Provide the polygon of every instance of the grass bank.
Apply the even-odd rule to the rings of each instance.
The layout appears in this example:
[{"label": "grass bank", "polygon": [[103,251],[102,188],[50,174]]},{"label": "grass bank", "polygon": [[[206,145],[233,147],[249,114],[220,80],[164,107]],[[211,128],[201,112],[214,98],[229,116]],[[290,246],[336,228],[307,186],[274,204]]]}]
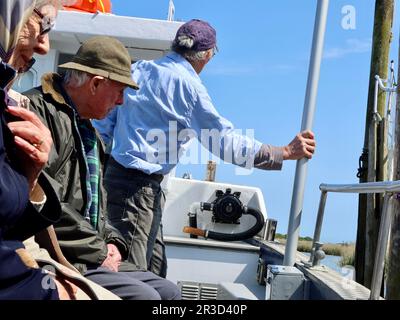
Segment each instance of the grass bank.
[{"label": "grass bank", "polygon": [[[342,258],[340,262],[340,266],[349,265],[354,265],[354,261],[355,247],[354,243],[348,243],[344,242],[342,243],[327,243],[323,245],[324,252],[328,255],[341,256]],[[298,244],[298,251],[303,252],[310,252],[312,244],[312,238],[308,237],[300,237]],[[275,239],[282,243],[286,243],[286,235],[276,234]]]}]

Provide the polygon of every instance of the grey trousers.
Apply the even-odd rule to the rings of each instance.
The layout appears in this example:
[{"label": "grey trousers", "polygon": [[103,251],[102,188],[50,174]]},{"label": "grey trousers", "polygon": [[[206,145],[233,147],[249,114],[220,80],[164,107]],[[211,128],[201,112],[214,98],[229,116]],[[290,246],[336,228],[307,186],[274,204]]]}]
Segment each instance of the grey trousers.
[{"label": "grey trousers", "polygon": [[128,261],[136,266],[138,270],[148,270],[160,276],[165,278],[167,273],[167,261],[163,239],[161,218],[165,201],[165,197],[160,185],[163,175],[148,175],[140,171],[125,168],[110,157],[107,167],[104,182],[107,191],[108,215],[110,223],[120,231],[129,245],[129,254]]},{"label": "grey trousers", "polygon": [[124,300],[177,300],[181,299],[181,295],[177,286],[168,280],[155,275],[153,273],[146,271],[122,272],[114,272],[102,267],[96,269],[87,271],[84,275],[86,278],[94,282],[107,289],[119,297]]}]

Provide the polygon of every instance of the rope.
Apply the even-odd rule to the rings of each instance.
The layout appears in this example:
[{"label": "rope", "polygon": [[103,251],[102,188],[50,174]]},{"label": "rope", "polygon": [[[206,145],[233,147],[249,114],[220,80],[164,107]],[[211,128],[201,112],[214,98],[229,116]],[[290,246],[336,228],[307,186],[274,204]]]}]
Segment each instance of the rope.
[{"label": "rope", "polygon": [[105,13],[106,12],[105,9],[104,5],[102,0],[99,0],[101,8],[102,8],[102,12]]},{"label": "rope", "polygon": [[359,159],[359,166],[357,176],[357,178],[361,179],[361,178],[365,176],[365,175],[368,171],[368,149],[364,148],[362,154]]},{"label": "rope", "polygon": [[88,0],[91,4],[97,1],[98,1],[101,7],[103,13],[104,13],[106,12],[105,7],[102,0]]}]

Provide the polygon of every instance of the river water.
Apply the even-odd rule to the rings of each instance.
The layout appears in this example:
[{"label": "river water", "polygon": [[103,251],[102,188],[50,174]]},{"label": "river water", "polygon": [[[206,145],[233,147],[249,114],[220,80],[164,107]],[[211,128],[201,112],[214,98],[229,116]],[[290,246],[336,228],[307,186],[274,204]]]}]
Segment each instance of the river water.
[{"label": "river water", "polygon": [[[333,270],[337,271],[338,273],[342,274],[342,276],[349,278],[354,279],[354,268],[350,266],[341,267],[339,264],[340,260],[341,260],[341,256],[326,255],[324,259],[320,263],[326,266]],[[308,255],[310,254],[306,253],[304,254]]]},{"label": "river water", "polygon": [[342,267],[338,265],[341,259],[341,256],[337,256],[327,255],[326,256],[321,262],[321,264],[325,265],[330,268],[340,273]]}]

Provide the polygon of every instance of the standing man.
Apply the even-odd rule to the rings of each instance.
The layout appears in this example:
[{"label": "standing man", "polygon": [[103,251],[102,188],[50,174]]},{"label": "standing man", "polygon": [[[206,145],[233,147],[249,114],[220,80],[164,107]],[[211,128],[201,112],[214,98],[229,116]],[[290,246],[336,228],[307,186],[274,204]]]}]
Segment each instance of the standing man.
[{"label": "standing man", "polygon": [[45,172],[48,176],[61,201],[62,211],[61,219],[54,226],[61,248],[66,258],[87,278],[109,290],[123,299],[180,299],[180,293],[176,285],[145,270],[141,270],[135,265],[123,261],[128,255],[129,248],[124,239],[117,230],[107,223],[106,201],[102,185],[102,162],[104,155],[102,143],[89,119],[103,119],[114,106],[123,104],[123,91],[128,86],[135,90],[139,88],[130,76],[131,59],[128,52],[121,42],[113,38],[98,35],[84,42],[71,62],[59,66],[68,70],[63,78],[57,74],[45,74],[42,79],[42,86],[33,89],[24,94],[30,99],[31,110],[38,114],[50,130],[54,143]]},{"label": "standing man", "polygon": [[[167,268],[162,233],[161,220],[164,198],[160,185],[164,175],[168,174],[176,165],[181,153],[193,132],[204,146],[225,161],[249,168],[254,167],[266,170],[281,170],[283,160],[306,158],[311,158],[315,148],[314,134],[309,131],[298,134],[290,144],[284,147],[275,147],[235,133],[233,125],[217,112],[199,76],[204,67],[212,58],[216,51],[216,31],[206,21],[192,20],[180,26],[172,45],[172,51],[161,59],[153,61],[139,61],[131,66],[132,79],[140,85],[139,91],[127,90],[125,106],[116,109],[103,121],[94,121],[94,125],[101,134],[107,144],[112,142],[111,156],[105,176],[105,184],[108,194],[108,210],[110,221],[125,236],[130,248],[128,260],[165,278]],[[155,148],[153,129],[166,133],[166,142]],[[201,139],[203,129],[210,130],[215,133],[212,139]],[[171,137],[179,137],[174,141],[170,141]]]}]

